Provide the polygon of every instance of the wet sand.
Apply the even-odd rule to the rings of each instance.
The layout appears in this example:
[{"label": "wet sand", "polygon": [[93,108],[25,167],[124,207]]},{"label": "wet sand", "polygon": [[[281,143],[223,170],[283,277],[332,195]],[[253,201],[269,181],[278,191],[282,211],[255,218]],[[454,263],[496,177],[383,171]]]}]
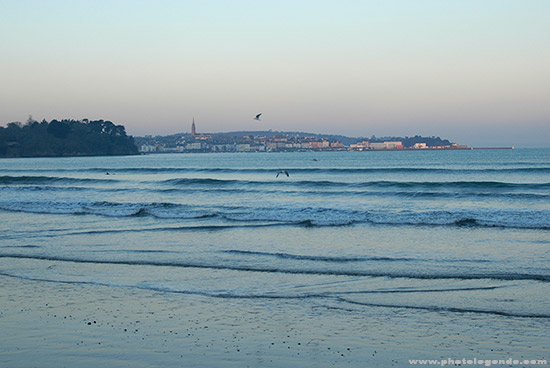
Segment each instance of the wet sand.
[{"label": "wet sand", "polygon": [[76,284],[64,284],[0,276],[0,366],[11,367],[218,367],[410,367],[408,359],[481,358],[547,358],[549,343],[546,333],[550,324],[546,319],[519,318],[432,312],[373,307],[350,311],[315,302],[261,299],[238,300],[154,292],[147,290]]}]

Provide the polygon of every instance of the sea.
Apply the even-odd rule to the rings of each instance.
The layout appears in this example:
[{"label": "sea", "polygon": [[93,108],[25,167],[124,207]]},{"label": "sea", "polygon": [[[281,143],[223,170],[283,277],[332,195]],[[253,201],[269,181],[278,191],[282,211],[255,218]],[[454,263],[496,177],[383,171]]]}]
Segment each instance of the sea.
[{"label": "sea", "polygon": [[87,287],[93,285],[109,288],[153,292],[160,298],[167,295],[177,298],[201,297],[218,303],[238,301],[243,307],[258,302],[281,313],[314,308],[318,317],[339,312],[361,319],[374,309],[405,316],[421,315],[429,322],[431,315],[504,321],[542,321],[547,329],[550,315],[550,149],[515,149],[511,150],[421,150],[417,151],[160,154],[114,157],[29,158],[0,159],[0,277]]}]

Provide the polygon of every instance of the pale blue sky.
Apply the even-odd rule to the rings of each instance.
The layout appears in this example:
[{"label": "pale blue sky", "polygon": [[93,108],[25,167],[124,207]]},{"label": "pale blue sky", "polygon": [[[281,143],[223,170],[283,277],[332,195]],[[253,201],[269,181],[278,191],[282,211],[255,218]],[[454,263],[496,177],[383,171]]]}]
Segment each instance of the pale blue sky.
[{"label": "pale blue sky", "polygon": [[[199,131],[213,132],[243,130],[293,130],[361,136],[408,135],[436,135],[469,145],[550,146],[550,1],[521,0],[285,1],[176,1],[96,0],[66,1],[0,0],[0,124],[25,120],[31,114],[35,119],[74,118],[106,119],[125,125],[130,135],[165,134],[188,131],[194,115]],[[263,122],[251,120],[259,112],[263,112]]]}]

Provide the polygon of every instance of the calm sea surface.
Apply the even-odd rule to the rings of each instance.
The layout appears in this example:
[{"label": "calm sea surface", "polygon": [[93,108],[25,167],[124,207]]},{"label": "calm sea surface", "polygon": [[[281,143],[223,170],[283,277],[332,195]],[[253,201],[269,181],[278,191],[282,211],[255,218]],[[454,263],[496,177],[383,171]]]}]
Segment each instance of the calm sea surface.
[{"label": "calm sea surface", "polygon": [[[301,305],[343,309],[359,315],[372,306],[406,311],[421,310],[453,314],[491,315],[506,318],[550,318],[550,149],[520,149],[512,150],[290,153],[184,154],[120,157],[0,159],[0,274],[30,280],[155,290],[161,293],[196,294],[209,297],[246,300],[262,298],[273,304],[282,299]],[[276,174],[286,169],[290,176]]]}]

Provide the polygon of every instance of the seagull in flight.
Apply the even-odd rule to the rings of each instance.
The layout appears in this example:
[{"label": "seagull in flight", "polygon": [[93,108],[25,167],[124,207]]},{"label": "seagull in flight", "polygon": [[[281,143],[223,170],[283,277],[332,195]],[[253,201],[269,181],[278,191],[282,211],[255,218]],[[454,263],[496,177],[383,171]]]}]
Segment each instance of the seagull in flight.
[{"label": "seagull in flight", "polygon": [[260,116],[263,114],[261,113],[260,113],[256,115],[254,119],[255,120],[261,121]]},{"label": "seagull in flight", "polygon": [[289,176],[289,175],[288,171],[284,170],[282,170],[278,172],[276,176],[276,178],[279,177],[280,174],[285,174],[288,178]]}]

